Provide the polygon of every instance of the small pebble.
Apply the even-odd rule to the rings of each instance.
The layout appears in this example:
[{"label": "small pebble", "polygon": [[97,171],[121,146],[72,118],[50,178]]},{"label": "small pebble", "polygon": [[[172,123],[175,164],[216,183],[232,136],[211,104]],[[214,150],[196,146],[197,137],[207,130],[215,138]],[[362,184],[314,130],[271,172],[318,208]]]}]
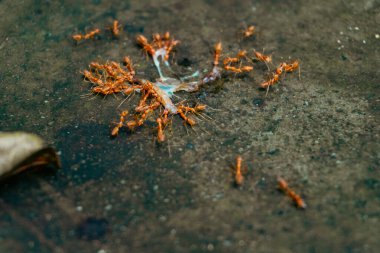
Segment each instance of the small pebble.
[{"label": "small pebble", "polygon": [[378,39],[380,38],[380,35],[379,34],[375,34],[375,38]]},{"label": "small pebble", "polygon": [[83,207],[81,206],[77,206],[76,209],[79,213],[80,212],[83,210]]}]

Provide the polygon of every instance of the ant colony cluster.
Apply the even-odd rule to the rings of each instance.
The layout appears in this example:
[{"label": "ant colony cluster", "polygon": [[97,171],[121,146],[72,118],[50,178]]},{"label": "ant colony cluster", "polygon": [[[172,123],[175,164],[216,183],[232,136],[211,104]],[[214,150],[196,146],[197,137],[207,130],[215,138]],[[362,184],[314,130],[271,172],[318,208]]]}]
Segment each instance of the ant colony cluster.
[{"label": "ant colony cluster", "polygon": [[[193,107],[186,106],[183,102],[175,104],[172,100],[174,93],[180,91],[193,92],[198,90],[203,85],[213,82],[222,77],[222,73],[233,73],[237,75],[252,72],[254,63],[260,62],[265,64],[269,72],[273,57],[253,50],[251,55],[247,50],[240,50],[234,57],[222,56],[222,43],[218,42],[214,47],[213,67],[205,76],[201,77],[198,71],[189,76],[180,77],[174,73],[174,77],[165,76],[165,72],[173,74],[169,61],[170,55],[174,48],[178,45],[179,41],[172,38],[169,31],[162,35],[155,33],[151,42],[142,35],[137,35],[137,42],[152,59],[159,76],[155,81],[148,80],[136,77],[136,72],[129,56],[124,57],[123,64],[111,61],[101,64],[97,62],[91,62],[88,69],[82,72],[84,79],[92,84],[91,91],[96,94],[106,95],[120,93],[128,97],[124,101],[128,99],[134,93],[140,94],[140,99],[132,113],[124,109],[120,114],[118,123],[112,128],[111,136],[117,136],[121,128],[125,127],[132,131],[137,127],[142,126],[149,117],[155,115],[157,127],[157,142],[161,143],[165,141],[164,129],[170,124],[173,116],[178,115],[183,120],[185,125],[194,126],[196,122],[193,116],[201,116],[206,109],[206,105],[197,104]],[[299,68],[299,62],[296,60],[290,63],[283,62],[270,74],[270,78],[259,85],[260,89],[266,89],[268,93],[270,87],[279,82],[281,77],[286,73],[293,72]],[[307,205],[302,198],[291,189],[283,178],[277,177],[278,188],[292,199],[298,208],[305,209]],[[242,156],[237,156],[233,172],[235,186],[240,187],[244,181],[244,175],[247,171],[247,167],[243,165],[243,160]],[[101,33],[100,29],[96,29],[84,34],[76,34],[71,37],[77,44],[87,40],[93,39]],[[118,37],[122,28],[116,19],[109,28],[113,37]],[[239,34],[244,38],[254,36],[255,26],[250,26]]]},{"label": "ant colony cluster", "polygon": [[[222,71],[238,74],[249,72],[253,70],[253,63],[257,61],[265,62],[269,70],[268,62],[270,64],[272,60],[271,56],[266,56],[258,52],[254,51],[254,56],[248,56],[248,52],[244,50],[239,51],[235,57],[225,57],[222,61],[224,67],[219,67],[221,59],[222,46],[221,41],[215,45],[213,67],[210,72],[203,77],[199,77],[198,71],[189,76],[181,77],[171,77],[165,76],[163,67],[169,73],[173,73],[169,61],[170,54],[179,41],[172,38],[168,31],[164,35],[157,34],[153,34],[153,39],[150,43],[147,38],[142,35],[138,35],[136,39],[138,43],[148,55],[152,57],[155,66],[160,77],[154,81],[135,77],[136,72],[131,60],[127,55],[124,59],[124,66],[114,61],[108,61],[103,64],[96,62],[90,63],[89,70],[83,70],[84,79],[93,85],[91,89],[93,93],[105,95],[120,93],[126,95],[130,95],[136,92],[140,94],[140,100],[132,113],[126,110],[122,111],[118,122],[111,132],[111,136],[117,136],[120,128],[125,127],[132,131],[137,127],[142,126],[147,119],[156,112],[157,134],[157,141],[161,142],[165,141],[164,129],[172,121],[168,116],[178,115],[183,119],[184,123],[193,126],[197,123],[190,114],[199,115],[206,109],[206,105],[198,104],[193,107],[186,106],[182,103],[174,104],[172,100],[173,94],[178,91],[183,91],[192,92],[196,91],[203,85],[214,81],[221,78]],[[272,78],[260,85],[260,87],[269,89],[270,86],[278,82],[280,75],[284,72],[291,72],[298,68],[298,62],[296,61],[290,64],[283,63],[277,68]],[[94,31],[98,34],[100,31],[98,29],[84,35],[78,34],[72,37],[77,43],[82,40],[86,40],[94,37]],[[118,36],[120,31],[118,22],[114,21],[113,25],[109,28],[114,36]],[[254,26],[250,26],[247,30],[243,32],[243,37],[248,37],[253,36]]]}]

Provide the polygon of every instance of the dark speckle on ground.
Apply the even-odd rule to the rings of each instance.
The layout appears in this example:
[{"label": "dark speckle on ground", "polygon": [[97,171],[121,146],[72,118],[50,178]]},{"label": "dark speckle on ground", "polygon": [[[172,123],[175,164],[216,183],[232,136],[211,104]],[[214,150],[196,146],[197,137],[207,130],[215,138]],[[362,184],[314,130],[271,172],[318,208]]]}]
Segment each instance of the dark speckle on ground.
[{"label": "dark speckle on ground", "polygon": [[107,231],[108,223],[106,219],[100,218],[89,217],[84,221],[77,226],[76,231],[77,237],[81,239],[90,240],[96,240],[100,239],[105,236],[105,235]]},{"label": "dark speckle on ground", "polygon": [[254,106],[259,107],[261,107],[265,104],[264,103],[265,100],[261,98],[254,98],[252,102]]}]

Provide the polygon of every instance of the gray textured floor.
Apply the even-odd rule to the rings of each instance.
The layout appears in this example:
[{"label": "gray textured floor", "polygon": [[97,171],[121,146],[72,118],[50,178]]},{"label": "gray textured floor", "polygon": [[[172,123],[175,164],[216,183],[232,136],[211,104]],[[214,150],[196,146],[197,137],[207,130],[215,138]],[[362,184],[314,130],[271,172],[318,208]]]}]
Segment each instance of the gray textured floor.
[{"label": "gray textured floor", "polygon": [[[276,252],[376,252],[380,250],[378,235],[380,231],[379,130],[379,45],[380,5],[378,1],[311,1],[173,1],[19,1],[2,0],[0,4],[0,91],[0,131],[24,130],[40,134],[60,151],[64,168],[55,175],[23,175],[1,186],[0,237],[0,251],[9,253],[62,251],[67,252]],[[256,88],[265,79],[266,67],[258,65],[253,74],[241,77],[227,76],[193,94],[179,93],[181,99],[208,104],[211,108],[206,113],[214,119],[201,121],[193,130],[185,128],[179,119],[174,119],[168,142],[158,146],[154,142],[154,122],[132,133],[123,130],[115,140],[109,137],[111,127],[118,117],[117,107],[123,98],[94,96],[80,97],[90,93],[90,84],[83,82],[80,72],[92,61],[121,60],[126,54],[133,58],[139,76],[153,80],[157,75],[151,61],[146,59],[134,39],[139,32],[145,35],[169,30],[181,43],[175,55],[173,68],[180,73],[188,73],[192,70],[210,69],[214,42],[222,41],[225,55],[232,55],[242,48],[270,52],[276,64],[289,59],[299,59],[301,63],[301,81],[296,73],[287,75],[265,98],[265,92]],[[72,34],[96,27],[102,28],[112,23],[115,17],[124,25],[124,31],[117,41],[107,36],[75,46],[69,38]],[[308,205],[307,210],[297,210],[290,200],[275,187],[277,175],[286,178],[290,185],[303,196]],[[242,155],[248,168],[244,185],[240,188],[233,187],[230,169],[237,154]],[[256,37],[240,41],[237,32],[250,23],[257,26]],[[122,106],[132,108],[137,98]]]}]

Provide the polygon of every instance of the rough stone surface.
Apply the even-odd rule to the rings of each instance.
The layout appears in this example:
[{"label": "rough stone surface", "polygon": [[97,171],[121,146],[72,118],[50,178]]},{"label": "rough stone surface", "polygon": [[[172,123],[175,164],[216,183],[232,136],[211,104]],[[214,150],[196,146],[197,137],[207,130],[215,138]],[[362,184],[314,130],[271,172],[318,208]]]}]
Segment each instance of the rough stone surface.
[{"label": "rough stone surface", "polygon": [[[28,175],[0,186],[0,252],[101,252],[280,252],[379,252],[380,185],[379,180],[380,153],[379,122],[379,42],[377,38],[380,6],[376,1],[282,1],[272,0],[246,1],[180,1],[176,0],[154,1],[18,1],[2,0],[0,4],[0,97],[0,130],[38,132],[62,153],[63,169],[53,176]],[[266,66],[257,66],[253,74],[242,77],[229,76],[193,94],[177,93],[183,99],[204,103],[212,107],[206,112],[213,120],[203,120],[192,130],[186,129],[178,119],[174,119],[172,130],[168,132],[168,142],[161,145],[154,144],[154,122],[131,133],[122,130],[117,138],[111,139],[109,133],[118,113],[116,108],[123,98],[91,96],[89,86],[79,73],[92,61],[120,60],[128,54],[137,66],[138,76],[154,79],[157,75],[151,61],[147,61],[134,39],[139,32],[147,35],[168,30],[181,42],[173,62],[173,69],[181,74],[210,68],[212,45],[222,40],[225,54],[233,55],[241,48],[271,53],[276,64],[289,59],[299,59],[301,64],[301,80],[297,73],[289,74],[265,96],[266,92],[256,88],[266,77]],[[115,17],[125,27],[119,39],[104,36],[75,46],[69,37],[74,33],[110,25]],[[107,232],[92,241],[76,236],[76,227],[90,217],[100,217],[107,220]],[[309,207],[305,210],[297,210],[291,201],[277,189],[276,176],[284,177],[291,187],[303,196]],[[234,188],[230,169],[240,153],[248,170],[243,187]],[[251,24],[257,25],[257,36],[241,41],[238,31]],[[136,97],[123,107],[132,108]]]}]

